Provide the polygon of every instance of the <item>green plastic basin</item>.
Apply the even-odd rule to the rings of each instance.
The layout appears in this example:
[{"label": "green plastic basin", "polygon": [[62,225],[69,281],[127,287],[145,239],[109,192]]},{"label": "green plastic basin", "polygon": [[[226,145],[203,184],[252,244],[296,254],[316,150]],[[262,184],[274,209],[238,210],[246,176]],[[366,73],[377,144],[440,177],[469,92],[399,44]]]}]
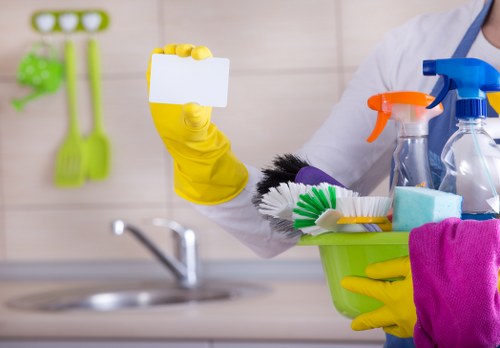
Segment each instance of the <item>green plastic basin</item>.
[{"label": "green plastic basin", "polygon": [[338,232],[329,232],[317,236],[303,235],[297,245],[304,246],[318,246],[325,276],[328,284],[334,306],[344,316],[354,318],[361,314],[374,310],[382,306],[382,303],[370,297],[348,291],[341,287],[340,282],[345,276],[365,276],[365,269],[367,265],[374,263],[408,255],[408,244],[409,232],[342,233]]}]

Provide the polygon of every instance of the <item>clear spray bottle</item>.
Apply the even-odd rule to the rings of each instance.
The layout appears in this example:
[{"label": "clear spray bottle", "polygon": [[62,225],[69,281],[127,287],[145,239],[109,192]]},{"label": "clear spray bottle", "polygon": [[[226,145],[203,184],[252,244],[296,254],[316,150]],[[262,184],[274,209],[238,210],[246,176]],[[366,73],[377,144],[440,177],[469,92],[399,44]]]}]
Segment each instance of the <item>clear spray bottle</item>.
[{"label": "clear spray bottle", "polygon": [[415,186],[433,188],[432,180],[428,158],[428,121],[443,112],[442,104],[438,104],[430,110],[425,107],[434,100],[433,96],[418,92],[389,92],[375,95],[368,99],[368,106],[378,112],[376,125],[367,141],[371,143],[381,134],[389,119],[397,121],[397,145],[393,155],[394,167],[390,190],[391,197],[395,186]]},{"label": "clear spray bottle", "polygon": [[444,87],[434,101],[427,107],[431,108],[443,99],[450,90],[457,89],[456,116],[458,123],[458,130],[452,135],[443,148],[441,158],[446,168],[446,173],[438,190],[455,193],[463,197],[462,208],[462,218],[482,220],[490,218],[499,213],[500,205],[498,192],[500,192],[500,149],[492,138],[484,129],[487,110],[486,91],[500,91],[500,75],[492,66],[481,60],[473,58],[452,58],[448,59],[428,60],[423,62],[423,75],[441,75],[444,79]]}]

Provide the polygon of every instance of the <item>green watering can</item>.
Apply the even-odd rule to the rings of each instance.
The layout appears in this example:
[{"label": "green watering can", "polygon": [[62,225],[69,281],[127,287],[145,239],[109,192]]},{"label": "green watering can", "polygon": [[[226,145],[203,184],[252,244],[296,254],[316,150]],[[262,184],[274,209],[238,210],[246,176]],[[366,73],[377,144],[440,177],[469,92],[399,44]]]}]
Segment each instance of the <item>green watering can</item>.
[{"label": "green watering can", "polygon": [[50,94],[56,92],[60,86],[63,80],[64,64],[56,58],[55,50],[49,46],[49,55],[43,55],[38,53],[39,45],[36,45],[33,50],[26,55],[22,60],[18,68],[17,75],[17,82],[21,85],[34,88],[32,92],[23,98],[14,99],[10,102],[16,110],[21,111],[28,102],[45,94]]}]

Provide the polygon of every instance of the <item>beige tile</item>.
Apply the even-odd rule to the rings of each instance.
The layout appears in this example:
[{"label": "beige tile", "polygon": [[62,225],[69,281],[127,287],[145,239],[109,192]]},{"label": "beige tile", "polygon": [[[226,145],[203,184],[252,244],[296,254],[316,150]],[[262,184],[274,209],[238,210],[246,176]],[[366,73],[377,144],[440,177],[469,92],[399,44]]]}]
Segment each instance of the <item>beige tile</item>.
[{"label": "beige tile", "polygon": [[335,73],[324,72],[322,73],[308,73],[292,75],[240,76],[234,77],[231,82],[231,92],[228,108],[214,111],[213,120],[232,141],[234,151],[239,158],[246,163],[259,167],[269,164],[272,158],[277,154],[293,152],[309,139],[315,131],[329,115],[332,107],[339,98],[338,83],[339,75]]},{"label": "beige tile", "polygon": [[[202,215],[192,208],[186,205],[181,205],[173,209],[171,216],[173,219],[191,228],[197,233],[199,244],[200,257],[204,260],[212,261],[249,260],[259,260],[260,257],[234,237],[222,229],[209,219]],[[313,260],[318,258],[318,251],[314,248],[299,247],[298,246],[290,249],[273,259],[280,260]]]},{"label": "beige tile", "polygon": [[[149,111],[143,79],[135,79],[103,80],[103,103],[105,128],[112,144],[112,165],[110,177],[103,182],[88,182],[79,189],[58,189],[53,184],[55,156],[66,132],[67,122],[67,113],[65,105],[65,93],[61,90],[57,95],[39,99],[27,107],[26,112],[18,114],[8,105],[8,98],[0,100],[1,144],[2,178],[5,204],[9,206],[36,205],[56,205],[106,203],[160,203],[165,202],[169,193],[166,184],[168,174],[165,163],[166,152],[154,128]],[[79,85],[78,112],[83,135],[89,131],[92,122],[86,81],[81,81]],[[14,88],[12,84],[4,83],[0,85],[1,96],[12,96]]]},{"label": "beige tile", "polygon": [[298,69],[314,67],[329,67],[337,65],[336,58],[337,50],[335,30],[335,2],[330,0],[258,0],[254,1],[232,0],[213,0],[209,2],[201,0],[183,1],[163,0],[163,18],[165,18],[163,39],[168,43],[190,43],[209,46],[215,55],[230,58],[232,70],[251,69]]},{"label": "beige tile", "polygon": [[382,40],[384,34],[389,30],[404,23],[415,16],[421,14],[442,11],[458,6],[466,2],[466,0],[445,0],[441,1],[427,0],[411,0],[407,1],[389,0],[374,1],[370,0],[341,0],[341,41],[343,56],[343,63],[347,66],[357,66],[365,59],[378,42]]},{"label": "beige tile", "polygon": [[[36,11],[46,9],[53,10],[76,9],[101,9],[107,11],[110,17],[110,28],[96,36],[101,46],[102,62],[102,69],[104,74],[131,73],[142,75],[146,69],[148,56],[152,48],[156,46],[159,40],[158,1],[154,0],[137,1],[133,0],[109,0],[105,1],[93,0],[86,1],[80,0],[62,3],[56,0],[40,0],[8,1],[4,0],[1,4],[0,19],[0,30],[3,34],[0,43],[0,76],[14,76],[17,65],[21,58],[31,47],[36,42],[40,40],[41,35],[31,29],[30,22],[31,15]],[[80,33],[73,36],[74,41],[78,42],[77,55],[81,61],[78,67],[80,72],[86,71],[84,60],[86,54],[83,45],[88,35]],[[51,37],[55,47],[61,49],[64,38],[63,34],[55,34]]]},{"label": "beige tile", "polygon": [[152,218],[165,216],[165,209],[158,206],[147,208],[118,208],[95,207],[88,209],[33,210],[9,210],[5,211],[7,252],[6,257],[8,261],[74,261],[152,259],[150,253],[129,234],[118,236],[113,235],[110,228],[111,221],[120,218],[141,228],[160,246],[171,251],[171,238],[165,230],[149,225]]}]

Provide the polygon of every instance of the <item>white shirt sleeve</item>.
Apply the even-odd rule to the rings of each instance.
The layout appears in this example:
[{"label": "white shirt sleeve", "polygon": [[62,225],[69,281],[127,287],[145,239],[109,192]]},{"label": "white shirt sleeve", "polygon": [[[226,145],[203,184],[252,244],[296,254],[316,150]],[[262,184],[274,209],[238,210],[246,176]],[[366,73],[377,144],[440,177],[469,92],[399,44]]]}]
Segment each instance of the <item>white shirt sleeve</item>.
[{"label": "white shirt sleeve", "polygon": [[216,223],[261,257],[268,258],[275,256],[287,250],[296,244],[298,237],[292,238],[288,237],[281,233],[272,231],[269,225],[269,221],[264,218],[253,205],[252,200],[257,184],[262,176],[260,170],[247,166],[249,174],[249,179],[245,188],[238,196],[227,202],[215,205],[193,205],[196,209]]}]

